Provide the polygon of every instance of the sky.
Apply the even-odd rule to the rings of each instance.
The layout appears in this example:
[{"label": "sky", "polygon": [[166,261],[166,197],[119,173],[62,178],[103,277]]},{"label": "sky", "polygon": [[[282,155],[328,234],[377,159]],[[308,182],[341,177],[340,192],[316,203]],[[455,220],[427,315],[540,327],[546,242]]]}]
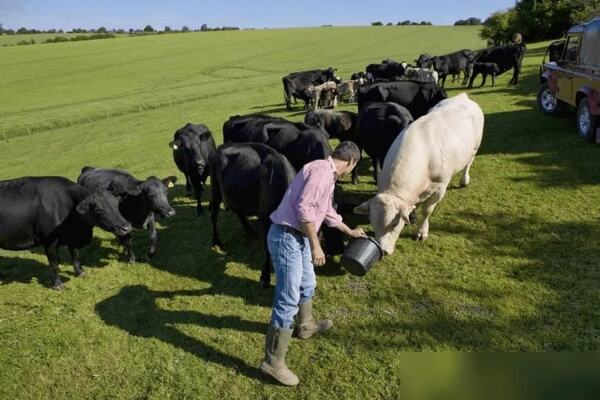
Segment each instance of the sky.
[{"label": "sky", "polygon": [[150,23],[156,30],[168,26],[177,30],[185,25],[195,30],[205,23],[210,27],[233,26],[244,28],[268,28],[318,26],[329,24],[340,26],[367,25],[374,21],[395,22],[406,20],[419,21],[430,21],[436,25],[452,25],[456,20],[472,17],[484,19],[495,11],[505,9],[515,4],[514,0],[460,0],[456,2],[445,0],[379,0],[372,3],[368,0],[297,0],[293,1],[281,0],[187,0],[0,0],[0,21],[6,29],[17,29],[23,26],[32,29],[70,29],[79,27],[88,29],[103,26],[110,28],[142,28]]}]

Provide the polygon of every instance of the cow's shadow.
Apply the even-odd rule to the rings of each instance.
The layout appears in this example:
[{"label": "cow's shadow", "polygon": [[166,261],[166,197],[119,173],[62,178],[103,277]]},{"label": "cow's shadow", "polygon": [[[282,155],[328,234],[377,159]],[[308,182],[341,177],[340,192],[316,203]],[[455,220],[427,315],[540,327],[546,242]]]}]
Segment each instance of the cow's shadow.
[{"label": "cow's shadow", "polygon": [[157,300],[174,298],[176,296],[200,296],[208,294],[200,290],[162,291],[154,291],[143,285],[125,286],[118,294],[99,302],[95,308],[96,312],[105,323],[123,330],[134,336],[146,338],[155,338],[181,349],[208,362],[222,365],[235,370],[249,377],[261,380],[264,379],[260,372],[240,358],[227,353],[196,338],[183,333],[176,327],[183,324],[218,330],[234,330],[242,332],[260,333],[266,332],[267,324],[244,320],[236,316],[226,316],[220,317],[195,311],[177,311],[161,309],[157,304]]},{"label": "cow's shadow", "polygon": [[[0,284],[4,285],[16,282],[21,283],[30,284],[36,281],[41,285],[48,288],[51,288],[51,274],[49,265],[29,258],[12,257],[0,256]],[[71,279],[65,276],[64,272],[60,277],[64,284]],[[74,275],[72,269],[66,273],[70,276]]]}]

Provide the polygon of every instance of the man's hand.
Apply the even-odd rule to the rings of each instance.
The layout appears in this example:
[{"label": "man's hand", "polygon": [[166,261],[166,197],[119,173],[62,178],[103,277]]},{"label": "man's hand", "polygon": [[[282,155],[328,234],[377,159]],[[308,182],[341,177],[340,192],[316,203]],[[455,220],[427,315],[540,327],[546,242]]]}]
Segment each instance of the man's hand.
[{"label": "man's hand", "polygon": [[367,236],[365,232],[362,228],[358,227],[358,228],[353,229],[348,232],[348,235],[354,238],[366,238]]},{"label": "man's hand", "polygon": [[320,245],[321,244],[317,244],[312,250],[312,262],[314,266],[321,266],[325,264],[325,255]]}]

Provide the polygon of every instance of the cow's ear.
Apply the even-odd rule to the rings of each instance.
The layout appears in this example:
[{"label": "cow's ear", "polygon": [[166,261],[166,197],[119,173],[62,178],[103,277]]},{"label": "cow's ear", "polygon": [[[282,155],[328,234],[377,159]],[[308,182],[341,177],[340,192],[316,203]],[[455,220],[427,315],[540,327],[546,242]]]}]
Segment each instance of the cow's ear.
[{"label": "cow's ear", "polygon": [[179,140],[175,140],[177,141],[172,141],[169,143],[169,147],[174,150],[177,150],[181,145]]},{"label": "cow's ear", "polygon": [[177,177],[175,176],[170,176],[168,177],[163,179],[162,181],[165,186],[169,188],[171,188],[175,186],[174,184],[177,182]]},{"label": "cow's ear", "polygon": [[406,225],[408,225],[411,223],[410,220],[410,211],[405,206],[401,206],[399,210],[399,215]]},{"label": "cow's ear", "polygon": [[85,198],[84,200],[79,203],[76,207],[76,211],[80,214],[83,215],[87,213],[90,209],[91,205],[91,201],[89,198]]},{"label": "cow's ear", "polygon": [[354,214],[361,215],[368,215],[369,213],[369,206],[370,200],[368,200],[357,206],[353,209]]}]

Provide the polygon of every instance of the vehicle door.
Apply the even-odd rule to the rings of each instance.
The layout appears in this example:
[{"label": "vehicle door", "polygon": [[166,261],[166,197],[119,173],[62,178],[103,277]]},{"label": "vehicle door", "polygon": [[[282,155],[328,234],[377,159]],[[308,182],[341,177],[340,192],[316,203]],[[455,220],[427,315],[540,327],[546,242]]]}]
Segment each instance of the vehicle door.
[{"label": "vehicle door", "polygon": [[581,41],[581,35],[570,35],[567,40],[561,59],[558,63],[559,67],[556,73],[558,91],[556,95],[557,98],[569,104],[574,105],[575,103],[575,93],[573,93],[573,83],[574,75],[572,72],[577,67],[579,60],[579,56]]}]

